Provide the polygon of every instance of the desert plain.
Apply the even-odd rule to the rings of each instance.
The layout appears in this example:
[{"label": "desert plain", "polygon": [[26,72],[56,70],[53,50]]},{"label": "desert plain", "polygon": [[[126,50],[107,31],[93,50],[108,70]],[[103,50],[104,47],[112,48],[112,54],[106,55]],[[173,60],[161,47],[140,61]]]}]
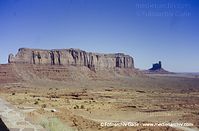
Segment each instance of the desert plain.
[{"label": "desert plain", "polygon": [[[105,131],[161,131],[171,131],[190,130],[194,131],[198,130],[199,126],[199,78],[196,76],[189,77],[178,75],[168,75],[140,74],[132,76],[123,76],[111,77],[108,79],[99,79],[95,78],[91,79],[82,78],[78,80],[70,81],[72,80],[64,81],[42,80],[38,79],[15,83],[0,84],[0,94],[1,98],[7,101],[16,107],[25,114],[27,120],[32,122],[32,123],[41,125],[48,130],[61,130],[65,131],[69,130],[90,131],[98,130]],[[162,123],[179,123],[190,124],[181,127],[161,126]],[[109,125],[114,123],[125,122],[132,122],[127,126],[121,126],[111,125]],[[152,124],[159,124],[159,126],[149,125]],[[50,125],[54,122],[54,125]]]}]

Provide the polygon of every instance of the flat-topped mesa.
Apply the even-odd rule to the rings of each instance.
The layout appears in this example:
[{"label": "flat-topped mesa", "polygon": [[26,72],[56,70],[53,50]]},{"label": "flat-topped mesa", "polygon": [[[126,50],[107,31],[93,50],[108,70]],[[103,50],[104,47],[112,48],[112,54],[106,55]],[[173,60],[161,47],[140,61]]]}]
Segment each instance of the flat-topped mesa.
[{"label": "flat-topped mesa", "polygon": [[12,54],[10,54],[8,59],[8,63],[20,63],[33,64],[40,65],[38,64],[55,65],[68,65],[81,66],[85,66],[92,70],[99,69],[116,68],[114,67],[123,68],[134,68],[134,61],[132,57],[128,55],[122,54],[124,53],[108,54],[94,53],[88,52],[78,49],[72,49],[74,48],[68,49],[56,49],[48,50],[36,49],[20,48],[15,56]]}]

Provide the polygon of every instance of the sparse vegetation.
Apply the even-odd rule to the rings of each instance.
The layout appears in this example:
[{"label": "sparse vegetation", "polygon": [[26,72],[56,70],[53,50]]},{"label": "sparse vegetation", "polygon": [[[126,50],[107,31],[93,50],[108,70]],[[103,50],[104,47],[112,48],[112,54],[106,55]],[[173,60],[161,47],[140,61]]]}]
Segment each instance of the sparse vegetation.
[{"label": "sparse vegetation", "polygon": [[45,108],[48,106],[46,104],[41,104],[43,105],[40,107]]},{"label": "sparse vegetation", "polygon": [[[95,85],[88,83],[88,89],[76,88],[71,87],[65,88],[65,83],[63,88],[60,87],[59,83],[54,83],[57,85],[51,85],[47,84],[49,87],[44,88],[43,86],[36,88],[28,88],[22,91],[22,88],[15,90],[15,88],[7,88],[7,94],[1,93],[3,97],[7,99],[11,103],[13,103],[18,106],[19,104],[21,109],[31,111],[30,115],[30,119],[40,123],[39,119],[42,117],[48,118],[40,124],[49,131],[64,131],[65,127],[64,126],[67,122],[77,130],[97,130],[99,123],[91,120],[92,119],[98,120],[117,119],[124,119],[135,115],[135,117],[141,120],[143,119],[147,121],[156,120],[156,117],[152,116],[157,114],[161,116],[157,119],[164,120],[171,120],[188,121],[192,117],[193,122],[197,123],[198,115],[198,89],[190,90],[195,86],[191,84],[198,81],[189,79],[185,80],[180,78],[175,78],[178,80],[174,80],[169,78],[158,78],[150,79],[147,76],[146,81],[136,77],[132,79],[126,80],[127,85],[118,85],[114,88],[112,88],[107,85],[103,88],[89,88],[95,86]],[[172,115],[172,119],[170,116],[166,117],[160,117],[166,114],[165,113]],[[150,112],[151,115],[150,120],[146,117]],[[186,112],[186,116],[182,117],[183,113],[181,112]],[[161,126],[159,130],[166,131]],[[104,127],[101,127],[101,131],[105,131]],[[138,116],[137,112],[144,113]],[[116,128],[110,127],[110,131]],[[121,130],[125,130],[129,127],[123,129],[121,126]],[[61,123],[62,119],[66,123]],[[176,115],[175,113],[179,113],[181,115]],[[138,84],[140,80],[142,84]],[[59,87],[57,91],[55,87]],[[172,87],[172,84],[177,85]],[[111,84],[115,87],[114,83]],[[135,82],[135,85],[131,84]],[[176,87],[182,87],[180,88],[174,88]],[[25,95],[27,91],[28,95]],[[54,87],[50,90],[48,89]],[[138,79],[138,82],[135,80]]]},{"label": "sparse vegetation", "polygon": [[80,108],[83,109],[85,108],[84,105],[81,105]]},{"label": "sparse vegetation", "polygon": [[52,118],[48,119],[44,118],[40,123],[42,126],[43,127],[49,131],[73,131],[73,129],[68,127],[61,122],[58,118]]},{"label": "sparse vegetation", "polygon": [[75,104],[74,109],[79,109],[79,107],[80,106],[76,105]]},{"label": "sparse vegetation", "polygon": [[40,103],[37,101],[34,102],[35,106],[36,105]]},{"label": "sparse vegetation", "polygon": [[199,112],[192,112],[192,114],[199,116]]},{"label": "sparse vegetation", "polygon": [[146,93],[146,92],[141,90],[137,90],[136,92],[141,93]]}]

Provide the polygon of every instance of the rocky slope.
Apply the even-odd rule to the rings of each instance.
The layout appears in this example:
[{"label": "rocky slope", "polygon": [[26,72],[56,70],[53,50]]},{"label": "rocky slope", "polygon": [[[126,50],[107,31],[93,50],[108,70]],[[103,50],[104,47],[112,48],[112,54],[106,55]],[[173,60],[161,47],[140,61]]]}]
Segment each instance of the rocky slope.
[{"label": "rocky slope", "polygon": [[13,65],[9,64],[0,64],[0,84],[3,83],[7,83],[11,82],[12,83],[17,81],[18,79],[17,75],[13,67]]}]

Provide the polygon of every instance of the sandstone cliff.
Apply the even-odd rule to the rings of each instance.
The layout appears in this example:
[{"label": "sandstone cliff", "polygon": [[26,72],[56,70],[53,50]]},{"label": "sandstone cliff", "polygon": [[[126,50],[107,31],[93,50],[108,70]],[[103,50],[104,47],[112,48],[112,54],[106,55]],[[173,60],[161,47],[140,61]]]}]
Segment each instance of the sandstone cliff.
[{"label": "sandstone cliff", "polygon": [[92,53],[77,49],[62,49],[44,50],[38,49],[20,48],[15,56],[12,54],[10,54],[8,59],[8,63],[23,63],[37,65],[41,64],[42,65],[66,65],[83,66],[87,67],[92,70],[96,70],[112,68],[118,67],[119,68],[134,68],[134,61],[132,57],[128,55],[126,55],[122,53],[110,54]]}]

